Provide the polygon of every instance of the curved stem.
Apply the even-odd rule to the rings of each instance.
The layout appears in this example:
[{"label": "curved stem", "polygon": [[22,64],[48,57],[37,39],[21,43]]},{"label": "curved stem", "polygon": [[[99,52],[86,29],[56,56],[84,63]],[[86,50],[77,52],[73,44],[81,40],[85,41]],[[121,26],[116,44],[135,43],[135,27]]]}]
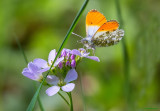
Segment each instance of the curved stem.
[{"label": "curved stem", "polygon": [[[68,104],[66,105],[71,105],[69,103],[63,95],[59,92],[58,93],[60,97],[61,95],[61,98]],[[50,87],[52,86],[50,84],[46,84]]]},{"label": "curved stem", "polygon": [[63,95],[59,92],[58,93],[61,97],[67,104],[67,105],[71,105],[69,103]]},{"label": "curved stem", "polygon": [[70,111],[73,111],[73,107],[72,96],[71,92],[67,93],[70,99]]}]

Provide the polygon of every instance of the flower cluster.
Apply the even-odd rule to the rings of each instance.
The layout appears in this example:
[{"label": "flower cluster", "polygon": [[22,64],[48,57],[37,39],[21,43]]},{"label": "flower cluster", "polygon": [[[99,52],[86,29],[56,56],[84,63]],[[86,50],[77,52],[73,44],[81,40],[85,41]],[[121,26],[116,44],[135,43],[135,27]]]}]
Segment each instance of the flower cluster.
[{"label": "flower cluster", "polygon": [[[74,88],[75,86],[76,85],[72,82],[78,78],[78,75],[75,69],[78,64],[82,59],[83,58],[88,58],[99,62],[100,61],[98,57],[94,56],[89,56],[90,53],[86,52],[86,50],[82,48],[78,49],[69,50],[71,49],[63,49],[60,56],[55,61],[56,53],[57,54],[55,49],[50,51],[48,58],[48,61],[38,58],[39,59],[34,59],[32,63],[31,61],[28,65],[28,67],[23,69],[22,74],[28,78],[37,81],[42,82],[43,78],[42,72],[43,73],[47,71],[51,68],[50,73],[49,73],[45,82],[49,87],[46,91],[46,93],[48,96],[52,96],[57,93],[60,89],[63,91],[67,92],[71,92]],[[52,68],[51,66],[53,62],[55,60],[54,64],[53,64]]]}]

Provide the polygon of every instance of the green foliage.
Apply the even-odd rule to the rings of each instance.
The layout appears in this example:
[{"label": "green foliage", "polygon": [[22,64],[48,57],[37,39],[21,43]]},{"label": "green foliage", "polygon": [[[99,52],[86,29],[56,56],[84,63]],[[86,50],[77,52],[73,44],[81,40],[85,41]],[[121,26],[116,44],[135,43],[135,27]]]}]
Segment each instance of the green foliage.
[{"label": "green foliage", "polygon": [[[35,58],[40,58],[47,59],[48,54],[53,48],[58,50],[68,29],[80,7],[83,1],[79,0],[69,0],[65,3],[64,0],[51,0],[47,1],[39,0],[15,0],[9,1],[5,0],[1,0],[0,3],[1,8],[0,13],[1,17],[0,22],[0,68],[1,73],[0,82],[0,111],[22,111],[26,110],[28,105],[34,94],[34,88],[32,82],[21,74],[22,70],[26,65],[21,52],[17,46],[14,36],[15,32],[30,62]],[[160,7],[160,0],[120,0],[121,15],[123,20],[123,25],[125,32],[125,39],[128,50],[129,59],[130,63],[129,66],[130,77],[129,75],[130,90],[129,94],[133,111],[149,110],[149,108],[159,108],[160,96],[159,84],[160,62],[160,53],[159,49],[160,45],[160,17],[159,13]],[[124,80],[125,82],[124,72],[122,42],[112,47],[97,48],[95,54],[100,58],[101,62],[99,63],[86,59],[78,66],[77,71],[80,76],[81,74],[83,92],[86,110],[107,111],[125,111],[127,106],[126,101],[125,89]],[[114,0],[90,0],[90,1],[87,7],[73,32],[81,35],[85,37],[85,17],[88,11],[92,9],[96,9],[103,13],[106,16],[107,20],[114,19],[119,21],[121,27],[121,23],[118,18],[117,13],[116,5]],[[61,99],[59,95],[56,95],[52,97],[48,97],[45,93],[46,87],[43,87],[40,95],[43,105],[47,111],[53,110],[60,111],[69,110],[65,102]],[[76,84],[76,89],[72,92],[74,106],[75,110],[83,110],[82,92],[80,86],[80,80],[78,80]],[[70,49],[82,47],[84,46],[76,41],[80,39],[72,34],[65,47]],[[35,104],[35,111],[40,111],[38,104]]]}]

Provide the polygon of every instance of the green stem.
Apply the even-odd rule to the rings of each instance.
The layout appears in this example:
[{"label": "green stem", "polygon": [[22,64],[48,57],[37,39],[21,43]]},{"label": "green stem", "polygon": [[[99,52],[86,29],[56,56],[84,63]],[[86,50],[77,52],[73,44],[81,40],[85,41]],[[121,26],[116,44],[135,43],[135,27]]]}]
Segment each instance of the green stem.
[{"label": "green stem", "polygon": [[60,47],[54,60],[51,66],[50,67],[49,71],[47,73],[43,79],[37,90],[34,95],[27,109],[27,111],[32,111],[34,108],[38,95],[42,87],[42,86],[48,75],[51,70],[51,69],[53,66],[53,65],[60,54],[61,51],[64,46],[67,42],[71,34],[71,33],[75,27],[78,22],[79,19],[82,14],[82,13],[86,7],[88,2],[89,2],[89,0],[85,0],[85,1],[80,10],[75,18],[68,31]]},{"label": "green stem", "polygon": [[[123,53],[124,67],[125,82],[125,91],[126,99],[127,101],[125,102],[129,105],[127,106],[129,109],[130,104],[131,106],[130,95],[130,90],[129,75],[129,67],[130,63],[129,65],[129,59],[128,50],[126,45],[125,36],[122,40],[122,45]],[[119,27],[123,29],[123,25],[125,25],[123,23],[121,11],[119,0],[115,0],[115,1],[117,12],[118,17],[120,24],[121,27]]]},{"label": "green stem", "polygon": [[38,97],[38,103],[41,110],[42,111],[44,111],[44,109],[41,101],[39,95]]},{"label": "green stem", "polygon": [[[22,53],[25,60],[26,64],[28,64],[28,60],[26,55],[21,45],[17,36],[15,34],[15,37],[17,44],[19,48]],[[44,109],[41,102],[39,95],[38,96],[38,103],[41,110],[42,111],[44,111]],[[34,84],[35,88],[37,88],[36,85],[37,84]]]},{"label": "green stem", "polygon": [[71,105],[69,103],[63,95],[59,92],[58,93],[61,97],[67,104],[67,105]]},{"label": "green stem", "polygon": [[[58,93],[61,97],[67,104],[67,105],[71,105],[69,103],[63,95],[59,92]],[[50,84],[46,84],[50,87],[52,86]]]},{"label": "green stem", "polygon": [[73,107],[72,96],[71,92],[67,93],[70,99],[70,111],[73,111]]}]

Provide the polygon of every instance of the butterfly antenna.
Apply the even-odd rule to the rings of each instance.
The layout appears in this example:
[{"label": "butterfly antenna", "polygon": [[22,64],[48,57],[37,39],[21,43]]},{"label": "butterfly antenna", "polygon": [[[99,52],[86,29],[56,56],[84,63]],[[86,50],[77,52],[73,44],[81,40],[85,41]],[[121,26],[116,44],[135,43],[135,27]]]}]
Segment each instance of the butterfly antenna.
[{"label": "butterfly antenna", "polygon": [[77,36],[83,39],[83,37],[73,32],[72,33],[72,34]]}]

